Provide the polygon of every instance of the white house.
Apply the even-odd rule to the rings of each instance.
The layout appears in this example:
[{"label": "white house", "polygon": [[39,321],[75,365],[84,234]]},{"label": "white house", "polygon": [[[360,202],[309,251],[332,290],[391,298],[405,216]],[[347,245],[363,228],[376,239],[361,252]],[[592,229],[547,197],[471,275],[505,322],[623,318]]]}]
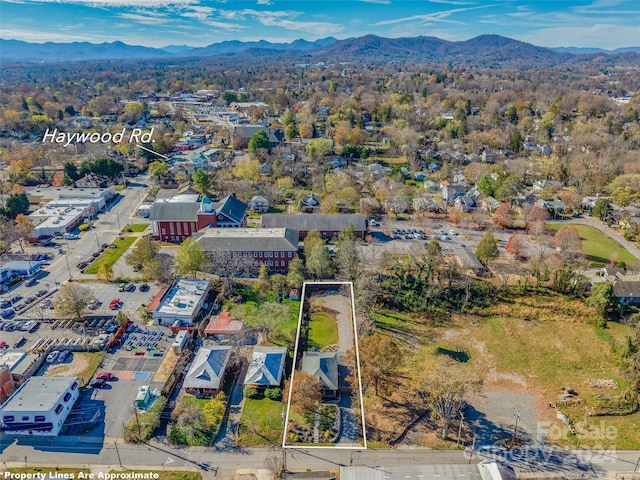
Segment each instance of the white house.
[{"label": "white house", "polygon": [[18,388],[0,408],[0,429],[6,433],[17,434],[57,436],[60,431],[79,394],[79,386],[78,379],[74,377],[53,377],[35,376],[28,379],[22,386]]}]

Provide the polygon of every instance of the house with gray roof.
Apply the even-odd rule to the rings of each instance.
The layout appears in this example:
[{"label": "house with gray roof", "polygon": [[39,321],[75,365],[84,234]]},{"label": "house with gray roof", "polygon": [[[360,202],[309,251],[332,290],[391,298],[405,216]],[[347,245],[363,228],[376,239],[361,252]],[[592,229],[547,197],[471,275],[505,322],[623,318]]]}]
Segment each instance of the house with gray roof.
[{"label": "house with gray roof", "polygon": [[252,355],[245,378],[244,385],[259,388],[277,387],[281,385],[283,377],[287,351],[287,347],[255,346]]},{"label": "house with gray roof", "polygon": [[194,240],[201,245],[206,253],[211,257],[228,256],[248,271],[257,271],[263,263],[269,271],[286,272],[291,260],[297,256],[299,231],[285,228],[242,228],[232,229],[204,228],[193,236]]},{"label": "house with gray roof", "polygon": [[233,127],[232,140],[234,148],[246,148],[251,137],[259,131],[265,131],[269,140],[269,147],[273,148],[283,144],[285,139],[283,132],[279,129],[269,127],[262,125],[255,124],[251,125],[236,125]]},{"label": "house with gray roof", "polygon": [[187,393],[203,397],[213,397],[222,389],[227,370],[232,348],[231,346],[202,346],[197,352],[195,358],[184,379],[183,387]]},{"label": "house with gray roof", "polygon": [[258,213],[266,213],[269,209],[269,202],[264,196],[260,195],[256,195],[250,199],[248,205],[251,211]]},{"label": "house with gray roof", "polygon": [[303,240],[310,230],[315,230],[319,231],[323,238],[331,238],[336,237],[351,224],[353,224],[355,235],[360,238],[364,238],[367,228],[367,222],[364,215],[358,214],[266,214],[262,216],[262,228],[285,228],[295,230],[299,232],[299,239]]},{"label": "house with gray roof", "polygon": [[315,377],[321,383],[323,391],[323,397],[328,399],[337,398],[338,396],[339,382],[337,356],[337,352],[304,352],[302,361],[301,370]]}]

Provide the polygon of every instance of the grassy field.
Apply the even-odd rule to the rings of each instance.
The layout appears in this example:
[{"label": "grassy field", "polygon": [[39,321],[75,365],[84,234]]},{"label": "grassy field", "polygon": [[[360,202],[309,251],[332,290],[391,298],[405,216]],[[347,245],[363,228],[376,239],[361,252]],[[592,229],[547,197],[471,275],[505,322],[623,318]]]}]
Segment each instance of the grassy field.
[{"label": "grassy field", "polygon": [[150,227],[150,224],[132,224],[125,226],[122,231],[128,232],[132,232],[139,233],[143,232],[148,228]]},{"label": "grassy field", "polygon": [[[459,362],[483,381],[482,391],[510,391],[533,395],[539,421],[559,422],[549,404],[554,404],[577,425],[584,421],[586,408],[592,412],[587,424],[597,428],[601,425],[615,430],[616,436],[608,444],[620,449],[640,449],[640,412],[621,416],[604,415],[596,416],[603,395],[616,401],[630,385],[623,372],[628,367],[622,353],[626,338],[635,334],[632,327],[610,321],[605,329],[588,324],[588,319],[596,313],[581,300],[548,292],[531,296],[505,295],[488,308],[473,315],[454,315],[445,323],[434,321],[419,315],[396,314],[386,311],[375,316],[377,331],[401,340],[403,345],[413,345],[406,340],[413,337],[420,346],[408,349],[407,368],[406,374],[422,370],[427,371],[445,356]],[[380,402],[369,391],[365,397],[366,413],[380,430],[385,430],[391,439],[408,424],[409,418],[395,425],[393,418],[402,418],[403,413],[396,408]],[[612,379],[618,383],[618,388],[612,389],[589,388],[585,382],[592,379]],[[559,403],[559,396],[564,386],[578,391],[578,401],[568,404]],[[598,439],[580,438],[581,446],[595,446],[603,441]],[[576,445],[578,439],[571,437],[557,440],[562,446]],[[429,446],[436,448],[430,441]]]},{"label": "grassy field", "polygon": [[251,399],[247,398],[245,400],[238,437],[238,446],[245,447],[257,447],[281,445],[284,426],[282,418],[283,412],[286,407],[285,403],[266,398],[258,399]]},{"label": "grassy field", "polygon": [[92,274],[96,274],[101,264],[105,263],[111,267],[128,249],[138,237],[128,236],[130,237],[125,237],[121,240],[116,240],[114,243],[117,248],[108,248],[89,266],[85,269],[83,273]]},{"label": "grassy field", "polygon": [[[576,228],[582,241],[582,249],[588,260],[596,266],[604,266],[610,264],[610,259],[615,258],[616,261],[622,261],[628,263],[632,263],[640,261],[629,252],[596,228],[585,225],[571,225]],[[546,226],[551,230],[556,231],[567,225],[560,223],[550,223]]]},{"label": "grassy field", "polygon": [[309,324],[309,331],[307,348],[310,348],[315,346],[321,349],[330,345],[334,345],[338,343],[338,327],[335,319],[325,312],[312,312]]}]

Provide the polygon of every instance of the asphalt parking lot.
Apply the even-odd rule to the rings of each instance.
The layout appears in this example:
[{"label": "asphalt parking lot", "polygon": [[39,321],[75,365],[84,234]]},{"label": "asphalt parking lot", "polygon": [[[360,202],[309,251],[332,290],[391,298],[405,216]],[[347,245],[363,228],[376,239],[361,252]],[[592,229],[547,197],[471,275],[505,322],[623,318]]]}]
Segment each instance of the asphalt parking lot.
[{"label": "asphalt parking lot", "polygon": [[[118,284],[112,284],[90,283],[83,282],[82,285],[91,288],[95,297],[100,303],[96,309],[87,309],[87,315],[102,315],[106,316],[115,315],[118,311],[109,309],[109,305],[112,299],[119,299],[122,303],[119,309],[125,312],[131,320],[140,319],[142,305],[148,305],[160,289],[159,285],[148,282],[149,290],[145,292],[141,292],[139,288],[142,283],[134,283],[135,290],[128,292],[124,291],[120,293]],[[35,302],[29,309],[21,312],[14,318],[19,319],[40,319],[55,318],[54,310],[47,309],[43,309],[39,307],[40,302]],[[55,294],[50,297],[55,302]]]}]

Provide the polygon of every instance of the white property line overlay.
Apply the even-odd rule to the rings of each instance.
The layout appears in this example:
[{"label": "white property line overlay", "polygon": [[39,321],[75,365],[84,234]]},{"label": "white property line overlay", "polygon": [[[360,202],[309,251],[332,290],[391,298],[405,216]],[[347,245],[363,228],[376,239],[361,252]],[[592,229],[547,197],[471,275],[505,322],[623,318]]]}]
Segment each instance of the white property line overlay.
[{"label": "white property line overlay", "polygon": [[[364,409],[364,403],[360,370],[359,353],[357,330],[355,310],[355,300],[352,282],[344,281],[333,281],[329,282],[303,282],[300,311],[294,352],[293,365],[284,427],[282,448],[307,449],[334,449],[361,450],[367,448],[367,442]],[[348,285],[350,288],[352,311],[353,330],[356,356],[356,366],[358,382],[362,426],[363,442],[363,446],[315,446],[303,445],[299,446],[291,445],[286,445],[286,435],[288,428],[289,417],[292,393],[293,389],[293,378],[295,374],[296,368],[295,368],[300,337],[302,315],[307,285],[321,285],[325,286],[338,285]]]}]

